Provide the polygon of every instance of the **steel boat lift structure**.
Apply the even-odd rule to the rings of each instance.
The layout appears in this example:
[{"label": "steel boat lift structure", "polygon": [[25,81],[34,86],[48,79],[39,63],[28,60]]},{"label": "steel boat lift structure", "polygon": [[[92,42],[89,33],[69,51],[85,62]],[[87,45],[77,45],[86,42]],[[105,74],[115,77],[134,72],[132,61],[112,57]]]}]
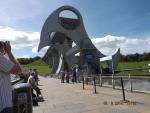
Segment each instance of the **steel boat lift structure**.
[{"label": "steel boat lift structure", "polygon": [[[93,74],[97,74],[101,73],[100,58],[107,57],[107,56],[103,54],[94,46],[86,32],[83,22],[82,16],[78,10],[71,6],[62,6],[54,11],[47,19],[44,24],[41,32],[40,41],[38,48],[38,52],[39,51],[44,47],[49,45],[49,48],[43,58],[44,62],[47,63],[52,70],[52,74],[60,73],[62,69],[63,70],[67,69],[68,72],[71,72],[72,68],[76,63],[82,71],[82,74],[87,74],[85,75]],[[118,49],[115,54],[112,55],[112,60],[107,62],[108,63],[108,67],[112,67],[112,68],[109,69],[113,69],[115,70],[118,64],[119,60],[120,53],[120,49]],[[59,16],[62,11],[70,11],[74,13],[77,17],[77,19],[62,17]],[[80,55],[76,56],[77,52]],[[113,67],[112,66],[112,61],[113,63]]]}]

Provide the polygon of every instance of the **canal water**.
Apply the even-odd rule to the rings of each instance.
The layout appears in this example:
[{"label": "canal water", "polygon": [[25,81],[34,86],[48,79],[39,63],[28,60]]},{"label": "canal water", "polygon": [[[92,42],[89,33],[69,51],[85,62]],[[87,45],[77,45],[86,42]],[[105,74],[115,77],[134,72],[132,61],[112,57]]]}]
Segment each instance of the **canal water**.
[{"label": "canal water", "polygon": [[[146,92],[150,92],[150,78],[132,78],[132,82],[129,78],[123,78],[124,88],[130,90],[131,86],[131,81],[132,83],[132,88],[133,90],[137,90]],[[104,86],[111,86],[112,84],[112,79],[110,78],[106,78],[102,80],[103,87]],[[118,79],[116,79],[114,80],[115,84],[115,87],[121,88],[121,81],[119,77]]]}]

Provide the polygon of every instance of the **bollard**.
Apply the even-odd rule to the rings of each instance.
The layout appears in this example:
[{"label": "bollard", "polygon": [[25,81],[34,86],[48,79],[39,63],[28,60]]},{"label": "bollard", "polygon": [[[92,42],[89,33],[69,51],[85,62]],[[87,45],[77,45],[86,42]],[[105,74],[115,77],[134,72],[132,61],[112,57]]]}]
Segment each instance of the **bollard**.
[{"label": "bollard", "polygon": [[82,81],[83,85],[83,91],[85,89],[84,84],[84,76],[82,76],[82,79],[83,83]]},{"label": "bollard", "polygon": [[99,79],[100,83],[99,81],[99,86],[102,87],[102,75],[100,74]]},{"label": "bollard", "polygon": [[98,77],[99,83],[99,87],[101,83],[100,76],[100,74]]},{"label": "bollard", "polygon": [[95,77],[94,75],[93,80],[94,92],[94,94],[97,94],[96,87]]},{"label": "bollard", "polygon": [[112,74],[112,88],[115,89],[115,85],[114,78],[114,74]]},{"label": "bollard", "polygon": [[130,85],[130,91],[133,92],[132,82],[132,78],[130,74],[129,73]]},{"label": "bollard", "polygon": [[21,84],[17,84],[13,86],[13,109],[14,113],[32,113],[32,101],[31,86],[27,83],[19,83]]},{"label": "bollard", "polygon": [[124,86],[122,77],[120,78],[121,82],[122,90],[123,98],[124,102],[126,100],[125,97]]}]

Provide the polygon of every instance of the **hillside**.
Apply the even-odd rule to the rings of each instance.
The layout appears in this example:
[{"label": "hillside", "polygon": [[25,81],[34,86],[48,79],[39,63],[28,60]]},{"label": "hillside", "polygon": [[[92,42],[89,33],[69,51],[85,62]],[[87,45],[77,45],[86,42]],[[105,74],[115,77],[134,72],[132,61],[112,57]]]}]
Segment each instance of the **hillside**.
[{"label": "hillside", "polygon": [[120,62],[118,66],[119,71],[120,70],[123,69],[127,69],[130,68],[128,69],[140,68],[147,67],[150,62],[150,61],[142,61],[140,62]]},{"label": "hillside", "polygon": [[41,60],[38,60],[26,65],[24,65],[25,72],[29,72],[27,71],[31,68],[34,69],[34,68],[38,70],[39,74],[48,75],[50,75],[51,70],[50,69],[48,65],[46,64],[40,59]]},{"label": "hillside", "polygon": [[41,66],[49,66],[40,59],[38,60],[33,62],[29,64],[26,65],[29,66],[38,66],[36,65]]}]

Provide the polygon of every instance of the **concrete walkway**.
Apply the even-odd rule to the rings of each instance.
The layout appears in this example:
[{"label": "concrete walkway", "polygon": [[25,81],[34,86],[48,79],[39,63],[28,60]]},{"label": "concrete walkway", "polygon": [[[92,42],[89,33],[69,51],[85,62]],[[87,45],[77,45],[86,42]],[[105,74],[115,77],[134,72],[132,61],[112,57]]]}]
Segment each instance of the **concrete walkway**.
[{"label": "concrete walkway", "polygon": [[143,94],[126,92],[126,99],[130,101],[129,102],[125,102],[121,101],[122,99],[122,92],[119,90],[114,90],[110,88],[98,87],[97,88],[98,94],[93,94],[93,86],[89,85],[85,85],[86,90],[82,90],[82,84],[77,83],[75,84],[69,83],[71,84],[64,83],[60,83],[60,79],[48,78],[40,77],[40,82],[39,82],[41,90],[45,100],[44,102],[39,102],[39,106],[35,107],[33,107],[33,113],[150,113],[150,95],[146,94]]}]

